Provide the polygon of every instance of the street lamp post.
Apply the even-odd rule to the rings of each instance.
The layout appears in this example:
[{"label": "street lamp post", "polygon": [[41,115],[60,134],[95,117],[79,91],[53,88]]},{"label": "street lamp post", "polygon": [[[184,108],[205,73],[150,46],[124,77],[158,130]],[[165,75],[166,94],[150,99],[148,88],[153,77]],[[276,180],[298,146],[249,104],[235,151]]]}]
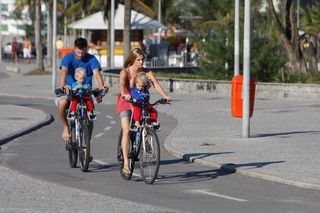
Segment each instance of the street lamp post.
[{"label": "street lamp post", "polygon": [[110,22],[111,20],[110,27],[110,67],[111,69],[114,68],[114,43],[115,39],[114,24],[115,7],[115,0],[111,0],[111,13]]},{"label": "street lamp post", "polygon": [[2,62],[2,0],[0,0],[0,65]]},{"label": "street lamp post", "polygon": [[240,6],[239,1],[241,0],[235,0],[235,17],[234,36],[234,76],[239,75],[239,42],[239,8]]},{"label": "street lamp post", "polygon": [[[158,22],[161,23],[161,0],[158,0]],[[162,27],[158,28],[158,44],[160,44],[161,38],[161,28]]]},{"label": "street lamp post", "polygon": [[245,9],[244,14],[245,12],[244,23],[244,40],[243,61],[243,92],[242,90],[243,98],[243,109],[242,128],[242,137],[247,138],[249,138],[250,132],[250,120],[249,116],[250,100],[250,0],[245,0]]},{"label": "street lamp post", "polygon": [[54,91],[56,87],[56,55],[57,57],[56,48],[56,40],[57,22],[57,0],[54,0],[53,3],[53,30],[52,47],[53,51],[52,56],[52,90]]}]

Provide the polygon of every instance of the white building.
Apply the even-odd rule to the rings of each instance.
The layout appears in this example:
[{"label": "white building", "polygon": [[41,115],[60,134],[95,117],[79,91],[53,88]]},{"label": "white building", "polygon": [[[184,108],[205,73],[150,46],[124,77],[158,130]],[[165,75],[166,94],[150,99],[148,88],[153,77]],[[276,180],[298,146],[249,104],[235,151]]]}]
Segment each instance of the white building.
[{"label": "white building", "polygon": [[1,4],[1,34],[2,42],[1,40],[2,45],[11,40],[11,38],[15,36],[18,40],[22,40],[22,37],[26,35],[26,33],[25,28],[27,24],[30,25],[31,21],[29,17],[28,11],[26,8],[22,13],[22,19],[17,19],[14,14],[13,12],[15,8],[15,0],[0,0]]}]

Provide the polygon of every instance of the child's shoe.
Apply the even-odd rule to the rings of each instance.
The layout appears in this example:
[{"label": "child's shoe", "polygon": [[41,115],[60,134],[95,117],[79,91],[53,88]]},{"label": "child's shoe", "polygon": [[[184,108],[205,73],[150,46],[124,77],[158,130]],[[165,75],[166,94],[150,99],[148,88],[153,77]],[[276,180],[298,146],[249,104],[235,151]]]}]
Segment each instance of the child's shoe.
[{"label": "child's shoe", "polygon": [[89,121],[90,120],[96,120],[96,114],[93,112],[88,112]]},{"label": "child's shoe", "polygon": [[70,120],[74,120],[75,118],[75,113],[73,112],[69,112],[68,115],[67,119]]},{"label": "child's shoe", "polygon": [[158,122],[152,122],[152,124],[155,130],[160,130],[160,123]]}]

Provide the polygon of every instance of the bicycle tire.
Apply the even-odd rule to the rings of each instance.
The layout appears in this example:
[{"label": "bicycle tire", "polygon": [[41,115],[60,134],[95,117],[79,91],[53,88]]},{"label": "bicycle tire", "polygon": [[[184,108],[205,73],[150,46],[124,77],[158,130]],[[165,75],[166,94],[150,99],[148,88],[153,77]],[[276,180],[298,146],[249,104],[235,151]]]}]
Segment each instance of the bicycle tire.
[{"label": "bicycle tire", "polygon": [[79,147],[79,160],[80,168],[82,172],[87,172],[89,167],[90,159],[90,145],[89,128],[88,121],[84,120],[86,121],[82,121],[80,125],[81,125],[80,136],[82,145],[83,146]]},{"label": "bicycle tire", "polygon": [[139,156],[140,168],[141,175],[145,183],[149,184],[153,184],[156,179],[157,178],[160,165],[160,145],[158,137],[155,131],[151,129],[145,129],[145,132],[143,129],[142,134],[142,139],[141,143]]},{"label": "bicycle tire", "polygon": [[76,132],[75,123],[70,122],[69,124],[70,128],[70,135],[71,133],[70,142],[70,146],[68,151],[69,163],[71,168],[76,168],[78,159],[78,151],[76,145]]},{"label": "bicycle tire", "polygon": [[123,159],[123,155],[121,143],[122,139],[122,129],[119,134],[117,150],[117,154],[118,164],[120,170],[120,174],[123,179],[126,180],[130,180],[132,176],[135,164],[135,160],[132,153],[132,139],[130,136],[129,149],[129,155],[128,153],[129,161],[129,166],[130,170],[129,174],[125,174],[123,171],[123,163],[124,163]]}]

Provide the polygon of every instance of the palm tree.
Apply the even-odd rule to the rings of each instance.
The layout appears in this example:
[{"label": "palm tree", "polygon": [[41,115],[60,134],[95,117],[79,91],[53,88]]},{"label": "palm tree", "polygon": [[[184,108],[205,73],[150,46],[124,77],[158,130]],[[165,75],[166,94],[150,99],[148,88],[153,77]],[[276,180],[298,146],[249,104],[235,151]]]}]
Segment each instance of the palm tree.
[{"label": "palm tree", "polygon": [[130,45],[131,41],[130,40],[131,16],[131,9],[132,3],[131,5],[131,0],[125,0],[124,3],[125,8],[124,17],[124,23],[123,36],[124,58],[127,58],[128,54],[129,56]]},{"label": "palm tree", "polygon": [[[268,4],[268,8],[271,15],[273,21],[280,36],[281,41],[287,53],[289,61],[289,67],[293,73],[306,73],[307,69],[306,65],[300,46],[296,16],[296,7],[295,0],[282,0],[281,12],[279,13],[276,12],[274,4],[272,0],[267,0]],[[284,20],[283,22],[280,20]]]},{"label": "palm tree", "polygon": [[15,3],[15,10],[19,12],[20,11],[21,12],[27,5],[30,9],[31,8],[33,7],[35,11],[34,30],[35,39],[36,55],[37,55],[36,58],[37,69],[44,71],[44,67],[42,50],[41,39],[41,0],[17,0]]},{"label": "palm tree", "polygon": [[35,9],[36,13],[35,22],[35,38],[36,56],[36,60],[37,68],[44,71],[43,55],[42,51],[41,36],[41,0],[35,0]]}]

